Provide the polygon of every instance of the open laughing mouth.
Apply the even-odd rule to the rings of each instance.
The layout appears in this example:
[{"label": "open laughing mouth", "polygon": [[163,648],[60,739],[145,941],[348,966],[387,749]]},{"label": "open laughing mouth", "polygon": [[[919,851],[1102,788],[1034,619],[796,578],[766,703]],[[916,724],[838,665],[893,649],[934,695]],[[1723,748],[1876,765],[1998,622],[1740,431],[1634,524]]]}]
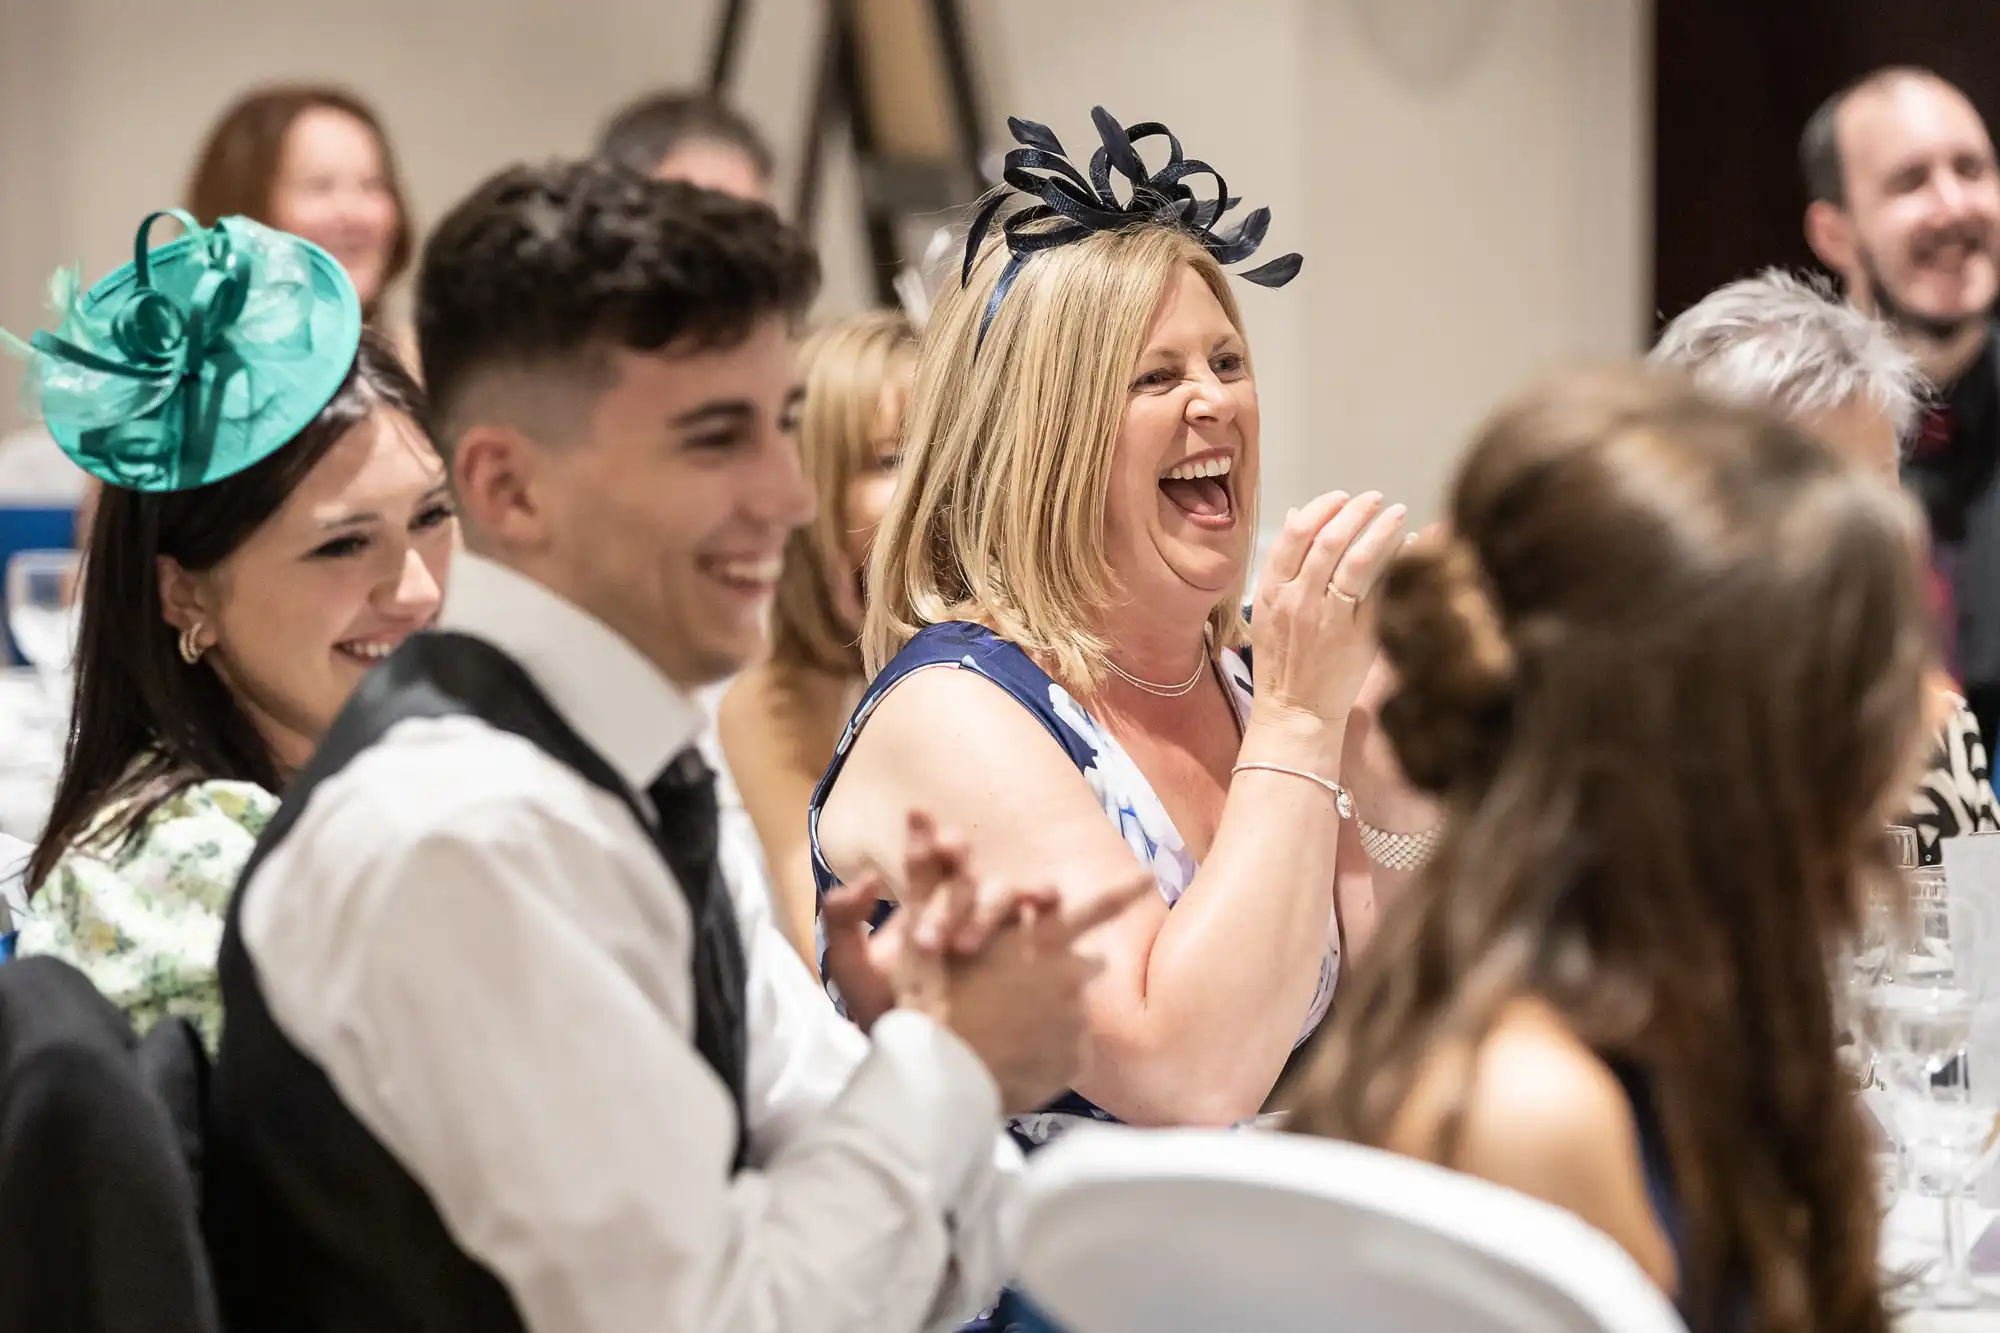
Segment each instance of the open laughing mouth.
[{"label": "open laughing mouth", "polygon": [[702,557],[699,562],[703,571],[735,592],[748,596],[761,596],[773,591],[782,570],[782,554],[773,555],[713,556]]},{"label": "open laughing mouth", "polygon": [[1159,488],[1168,501],[1192,521],[1203,527],[1225,528],[1234,523],[1233,471],[1234,459],[1226,453],[1208,453],[1188,460],[1169,470],[1159,482]]}]

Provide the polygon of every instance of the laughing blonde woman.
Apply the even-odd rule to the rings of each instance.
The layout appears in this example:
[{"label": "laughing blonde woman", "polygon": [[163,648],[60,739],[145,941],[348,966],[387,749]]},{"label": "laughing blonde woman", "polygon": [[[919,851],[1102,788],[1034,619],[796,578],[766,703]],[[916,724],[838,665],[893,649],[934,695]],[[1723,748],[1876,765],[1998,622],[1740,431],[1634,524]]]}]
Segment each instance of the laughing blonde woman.
[{"label": "laughing blonde woman", "polygon": [[[1258,583],[1253,670],[1242,611],[1260,463],[1258,393],[1247,335],[1223,267],[1246,258],[1262,234],[1261,209],[1240,237],[1213,232],[1214,210],[1190,196],[1177,142],[1165,169],[1146,175],[1133,141],[1168,135],[1156,125],[1125,131],[1099,112],[1108,162],[1134,182],[1131,197],[1073,210],[1079,180],[1047,129],[1019,122],[1010,182],[1047,168],[1065,180],[1007,223],[1004,244],[973,228],[963,286],[946,293],[927,328],[906,424],[902,479],[875,545],[863,647],[873,677],[814,801],[812,835],[823,887],[886,864],[907,811],[921,803],[966,832],[975,870],[1084,896],[1145,866],[1160,892],[1105,928],[1106,967],[1089,996],[1087,1080],[1014,1131],[1030,1147],[1082,1118],[1151,1125],[1226,1125],[1257,1113],[1295,1047],[1329,1009],[1342,958],[1369,930],[1363,854],[1362,830],[1390,861],[1417,856],[1435,815],[1398,783],[1359,764],[1350,719],[1375,655],[1370,592],[1402,541],[1403,510],[1375,495],[1324,495],[1290,516]],[[1278,286],[1299,267],[1291,255],[1241,276]]]}]

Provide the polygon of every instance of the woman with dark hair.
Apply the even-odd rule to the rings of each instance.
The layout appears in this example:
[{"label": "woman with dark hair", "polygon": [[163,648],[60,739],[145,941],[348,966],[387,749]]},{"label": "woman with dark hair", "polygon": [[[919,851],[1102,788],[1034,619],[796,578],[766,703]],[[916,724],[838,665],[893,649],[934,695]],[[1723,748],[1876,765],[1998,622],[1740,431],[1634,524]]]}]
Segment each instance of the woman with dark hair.
[{"label": "woman with dark hair", "polygon": [[873,311],[840,320],[815,333],[799,355],[805,384],[798,431],[802,463],[820,501],[812,521],[789,536],[773,604],[772,647],[766,660],[739,676],[722,700],[717,723],[725,755],[763,847],[778,925],[809,966],[817,971],[815,928],[817,893],[804,812],[866,682],[860,646],[864,574],[872,542],[896,485],[903,409],[915,360],[915,333],[900,312]]},{"label": "woman with dark hair", "polygon": [[337,87],[303,84],[266,88],[249,93],[230,106],[208,134],[188,188],[188,209],[206,227],[227,216],[243,216],[311,241],[337,259],[354,283],[366,322],[379,325],[384,295],[413,258],[413,237],[406,200],[389,142],[373,109],[352,94]]},{"label": "woman with dark hair", "polygon": [[1618,1241],[1678,1302],[1693,1331],[1885,1333],[1875,1173],[1851,1078],[1837,1061],[1833,959],[1855,936],[1874,896],[1898,891],[1883,833],[1924,759],[1932,637],[1924,599],[1921,516],[1896,489],[1774,417],[1706,397],[1681,380],[1624,371],[1555,383],[1502,410],[1462,464],[1448,506],[1448,531],[1422,541],[1387,575],[1379,593],[1380,639],[1400,681],[1380,720],[1410,779],[1450,810],[1435,858],[1386,918],[1290,1102],[1293,1129],[1373,1144],[1462,1169],[1566,1207]]},{"label": "woman with dark hair", "polygon": [[167,1013],[192,1016],[212,1043],[220,1027],[214,967],[225,903],[290,773],[303,764],[364,673],[436,614],[452,545],[452,508],[441,464],[418,425],[421,392],[381,338],[363,330],[358,297],[342,268],[320,248],[238,217],[204,230],[183,214],[186,236],[148,251],[153,215],[139,228],[135,262],[67,304],[58,333],[35,335],[31,370],[50,432],[76,462],[106,484],[84,563],[72,739],[51,815],[28,869],[32,911],[20,934],[20,951],[58,954],[82,969],[143,1028]]}]

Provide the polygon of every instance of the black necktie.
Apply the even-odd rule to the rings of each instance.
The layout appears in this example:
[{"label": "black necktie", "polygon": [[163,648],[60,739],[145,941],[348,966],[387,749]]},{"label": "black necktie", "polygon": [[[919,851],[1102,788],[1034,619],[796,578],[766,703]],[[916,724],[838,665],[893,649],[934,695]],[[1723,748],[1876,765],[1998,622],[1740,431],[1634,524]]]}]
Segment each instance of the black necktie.
[{"label": "black necktie", "polygon": [[[693,746],[676,756],[648,789],[657,819],[654,838],[688,903],[695,930],[692,969],[696,1003],[695,1040],[698,1051],[730,1090],[742,1118],[747,1051],[746,1010],[747,969],[733,902],[722,877],[719,858],[719,819],[714,774]],[[743,1144],[739,1141],[737,1159],[741,1165]]]},{"label": "black necktie", "polygon": [[681,751],[647,790],[657,817],[655,840],[685,893],[697,922],[704,917],[711,894],[722,889],[718,862],[719,822],[714,774],[696,747]]}]

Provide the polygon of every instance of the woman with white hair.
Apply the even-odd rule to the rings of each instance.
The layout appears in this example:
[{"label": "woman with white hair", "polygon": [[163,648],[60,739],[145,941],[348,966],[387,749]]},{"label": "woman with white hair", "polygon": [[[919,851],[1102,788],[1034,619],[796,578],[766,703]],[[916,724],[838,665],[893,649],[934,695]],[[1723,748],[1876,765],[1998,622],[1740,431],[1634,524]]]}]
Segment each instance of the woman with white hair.
[{"label": "woman with white hair", "polygon": [[[1773,408],[1855,462],[1897,479],[1902,443],[1914,423],[1924,387],[1914,361],[1880,321],[1838,300],[1820,282],[1773,269],[1717,289],[1676,318],[1663,333],[1649,360],[1688,373],[1701,389],[1733,401]],[[1934,700],[1939,736],[1906,821],[1918,829],[1926,864],[1940,862],[1942,838],[2000,830],[2000,810],[1991,787],[1988,757],[1976,720],[1950,681],[1940,673]]]}]

